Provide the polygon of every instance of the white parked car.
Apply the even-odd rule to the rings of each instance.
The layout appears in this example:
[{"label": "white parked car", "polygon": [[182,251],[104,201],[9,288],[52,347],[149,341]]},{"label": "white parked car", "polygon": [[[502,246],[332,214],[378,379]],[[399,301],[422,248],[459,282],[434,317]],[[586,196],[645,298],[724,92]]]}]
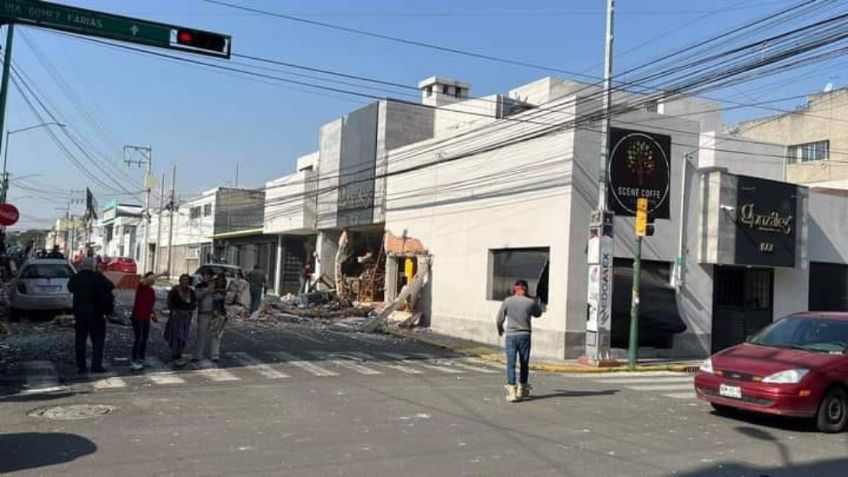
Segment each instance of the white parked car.
[{"label": "white parked car", "polygon": [[67,286],[69,279],[76,273],[66,259],[54,259],[38,258],[24,264],[11,284],[10,296],[11,312],[13,318],[29,312],[69,311],[72,307],[72,295],[68,290]]}]

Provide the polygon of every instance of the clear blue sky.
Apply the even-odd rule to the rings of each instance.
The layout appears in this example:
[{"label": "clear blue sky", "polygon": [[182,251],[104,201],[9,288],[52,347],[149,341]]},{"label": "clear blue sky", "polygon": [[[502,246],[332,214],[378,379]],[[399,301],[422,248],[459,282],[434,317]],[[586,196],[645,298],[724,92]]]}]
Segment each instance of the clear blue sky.
[{"label": "clear blue sky", "polygon": [[[122,144],[151,144],[156,176],[178,165],[178,191],[187,195],[233,181],[237,162],[240,166],[240,186],[256,187],[293,170],[295,157],[317,149],[319,126],[355,108],[364,100],[337,94],[309,93],[307,88],[267,83],[89,43],[59,34],[23,27],[17,29],[13,60],[69,126],[74,135],[95,146],[100,160],[120,164]],[[600,76],[603,50],[604,0],[514,2],[505,0],[467,1],[375,1],[231,0],[237,3],[327,22]],[[232,34],[235,52],[411,84],[434,74],[465,80],[472,84],[472,96],[499,93],[549,74],[543,71],[479,60],[232,10],[197,0],[68,0],[72,5]],[[616,71],[635,66],[694,41],[797,2],[779,0],[618,0],[616,27]],[[40,129],[12,136],[8,167],[14,180],[23,177],[24,185],[35,191],[13,187],[9,198],[23,211],[20,227],[48,226],[72,192],[91,185]],[[714,96],[742,101],[789,96],[818,91],[832,78],[839,87],[841,65],[831,64],[791,73],[804,76],[767,91],[755,83],[717,92]],[[10,130],[37,122],[13,88],[6,116]],[[121,165],[131,177],[120,179],[131,190],[141,190],[141,172]],[[734,112],[731,121],[768,112],[753,109]],[[30,45],[34,44],[61,79],[54,78]],[[78,150],[72,152],[92,171],[102,175]],[[111,197],[103,188],[94,187],[101,204]],[[74,204],[72,211],[79,213],[83,207]],[[790,109],[802,101],[780,106]],[[68,88],[79,100],[70,99]]]}]

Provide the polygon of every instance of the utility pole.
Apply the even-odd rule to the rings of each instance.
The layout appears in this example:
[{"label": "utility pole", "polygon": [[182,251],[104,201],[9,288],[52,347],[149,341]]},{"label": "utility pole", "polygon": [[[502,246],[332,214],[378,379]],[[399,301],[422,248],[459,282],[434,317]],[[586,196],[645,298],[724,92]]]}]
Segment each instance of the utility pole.
[{"label": "utility pole", "polygon": [[174,215],[177,209],[175,201],[176,166],[174,163],[172,174],[171,194],[169,207],[170,211],[169,222],[169,232],[167,269],[169,276],[173,275],[172,267],[173,255],[173,231]]},{"label": "utility pole", "polygon": [[[5,127],[5,116],[9,85],[9,79],[12,54],[14,27],[12,23],[7,23],[7,32],[4,55],[2,74],[2,83],[0,93],[0,132],[4,131]],[[3,182],[3,196],[5,204],[6,191],[8,187],[8,177],[6,173],[4,159]],[[0,146],[7,148],[9,144],[2,144],[2,134],[0,134]]]},{"label": "utility pole", "polygon": [[[147,167],[144,180],[144,187],[146,191],[143,217],[145,228],[144,226],[142,265],[142,274],[148,272],[148,264],[149,232],[151,220],[150,207],[150,200],[151,190],[155,183],[155,179],[152,174],[152,148],[149,146],[143,146],[125,145],[123,149],[124,153],[124,162],[128,165],[136,165],[140,167],[146,164]],[[127,151],[141,154],[142,159],[131,159],[127,158]]]},{"label": "utility pole", "polygon": [[236,162],[235,179],[234,188],[238,188],[239,184],[239,164],[237,163]]},{"label": "utility pole", "polygon": [[165,185],[165,175],[163,172],[161,182],[161,190],[158,210],[157,229],[157,238],[155,252],[153,259],[152,268],[155,273],[159,264],[159,257],[162,246],[162,242],[161,238],[162,232],[162,213],[164,209]]},{"label": "utility pole", "polygon": [[603,90],[603,119],[601,123],[601,144],[598,179],[599,188],[597,209],[592,213],[590,225],[587,255],[588,271],[588,283],[587,292],[588,314],[586,323],[585,358],[589,364],[599,366],[611,362],[610,345],[613,274],[613,214],[607,210],[607,178],[610,120],[610,113],[612,98],[612,83],[614,24],[614,0],[607,0],[605,51]]}]

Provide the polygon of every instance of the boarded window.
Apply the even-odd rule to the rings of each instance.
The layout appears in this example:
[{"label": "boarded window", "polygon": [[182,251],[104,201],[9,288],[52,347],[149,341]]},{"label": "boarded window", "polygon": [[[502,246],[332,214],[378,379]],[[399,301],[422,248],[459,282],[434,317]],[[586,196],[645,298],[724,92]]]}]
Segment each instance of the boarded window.
[{"label": "boarded window", "polygon": [[543,248],[528,248],[494,249],[489,251],[489,276],[488,299],[501,301],[512,294],[514,283],[520,279],[527,280],[529,287],[529,293],[534,296],[538,296],[543,303],[548,303],[548,274],[550,250],[547,246]]}]

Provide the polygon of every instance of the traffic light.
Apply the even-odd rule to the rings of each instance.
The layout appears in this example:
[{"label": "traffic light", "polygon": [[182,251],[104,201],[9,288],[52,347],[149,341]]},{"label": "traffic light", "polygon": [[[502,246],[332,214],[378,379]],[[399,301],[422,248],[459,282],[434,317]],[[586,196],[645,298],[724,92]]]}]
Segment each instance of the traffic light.
[{"label": "traffic light", "polygon": [[185,28],[179,28],[172,31],[172,39],[171,46],[178,49],[186,49],[197,52],[218,56],[230,57],[230,43],[231,37],[226,35]]},{"label": "traffic light", "polygon": [[654,223],[654,218],[649,216],[648,211],[648,198],[637,198],[637,207],[634,225],[635,233],[638,236],[653,236],[655,231]]}]

